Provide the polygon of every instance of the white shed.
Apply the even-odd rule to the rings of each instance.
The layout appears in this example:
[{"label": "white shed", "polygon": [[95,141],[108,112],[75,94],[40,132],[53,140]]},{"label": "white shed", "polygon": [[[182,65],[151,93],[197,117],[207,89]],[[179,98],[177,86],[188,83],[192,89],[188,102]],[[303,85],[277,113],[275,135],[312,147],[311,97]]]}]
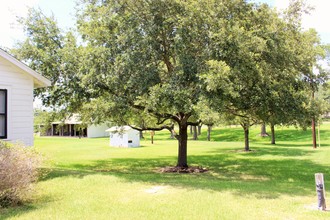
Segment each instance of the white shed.
[{"label": "white shed", "polygon": [[140,145],[140,135],[139,131],[136,130],[131,128],[130,126],[115,126],[105,130],[110,133],[110,146],[117,147],[139,147]]},{"label": "white shed", "polygon": [[0,139],[7,141],[11,141],[15,142],[18,141],[23,143],[28,146],[32,146],[34,141],[33,140],[33,89],[50,86],[50,81],[36,72],[1,49],[0,50]]}]

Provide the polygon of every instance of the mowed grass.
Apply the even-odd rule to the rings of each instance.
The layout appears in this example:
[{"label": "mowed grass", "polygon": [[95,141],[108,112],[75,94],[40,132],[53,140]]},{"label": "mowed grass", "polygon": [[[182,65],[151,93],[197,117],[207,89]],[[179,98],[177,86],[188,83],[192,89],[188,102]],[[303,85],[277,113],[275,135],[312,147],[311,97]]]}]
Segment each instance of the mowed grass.
[{"label": "mowed grass", "polygon": [[277,127],[277,145],[269,145],[270,139],[257,136],[261,128],[255,127],[250,131],[251,152],[243,152],[243,133],[241,128],[236,126],[215,128],[212,133],[212,142],[206,141],[206,130],[203,131],[198,141],[188,140],[188,165],[206,167],[209,171],[205,173],[186,174],[160,173],[159,168],[175,165],[177,160],[177,141],[171,140],[168,132],[157,132],[154,138],[154,144],[150,143],[149,133],[144,134],[145,140],[141,141],[142,148],[117,148],[109,147],[109,138],[84,139],[72,138],[55,138],[43,137],[35,139],[35,147],[49,160],[42,169],[49,173],[37,183],[35,196],[24,206],[0,209],[0,219],[190,219],[314,219],[330,219],[330,212],[316,211],[316,197],[314,179],[314,173],[321,172],[325,174],[326,190],[330,187],[330,124],[322,124],[321,129],[321,148],[311,149],[311,130],[304,131],[293,128]]}]

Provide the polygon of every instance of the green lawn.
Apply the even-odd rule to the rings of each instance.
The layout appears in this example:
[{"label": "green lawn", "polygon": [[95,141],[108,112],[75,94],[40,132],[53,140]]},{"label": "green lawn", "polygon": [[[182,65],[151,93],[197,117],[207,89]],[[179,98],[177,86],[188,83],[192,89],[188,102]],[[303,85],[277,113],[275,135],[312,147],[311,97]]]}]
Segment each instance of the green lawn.
[{"label": "green lawn", "polygon": [[188,163],[192,166],[202,166],[208,168],[210,172],[199,174],[158,173],[159,168],[176,164],[177,142],[169,138],[169,132],[156,132],[154,144],[150,143],[149,134],[145,133],[145,139],[142,143],[142,147],[130,149],[108,147],[108,138],[87,139],[69,138],[36,138],[35,146],[48,160],[43,169],[49,173],[37,184],[36,194],[27,205],[19,207],[0,209],[0,219],[158,219],[199,219],[330,219],[330,212],[316,211],[316,196],[314,182],[314,172],[324,172],[327,190],[330,186],[330,124],[322,124],[321,129],[321,148],[314,150],[311,146],[311,132],[281,127],[277,128],[277,146],[269,145],[270,139],[258,137],[259,127],[253,128],[250,133],[252,151],[248,153],[243,152],[243,133],[240,127],[222,127],[213,130],[211,143],[206,141],[206,131],[204,130],[198,141],[188,141]]}]

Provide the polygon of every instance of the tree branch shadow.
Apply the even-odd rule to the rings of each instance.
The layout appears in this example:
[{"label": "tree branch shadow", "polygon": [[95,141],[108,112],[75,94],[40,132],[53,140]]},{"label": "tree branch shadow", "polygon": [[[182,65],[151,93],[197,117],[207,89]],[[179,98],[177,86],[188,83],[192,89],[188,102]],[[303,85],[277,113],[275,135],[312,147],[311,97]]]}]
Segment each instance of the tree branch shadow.
[{"label": "tree branch shadow", "polygon": [[[129,182],[144,182],[148,183],[196,189],[202,189],[218,191],[224,191],[228,190],[233,191],[242,196],[257,195],[258,197],[271,199],[277,198],[281,195],[300,196],[310,193],[314,193],[314,173],[320,172],[329,173],[330,169],[329,167],[318,164],[306,159],[299,158],[312,153],[312,151],[283,148],[258,148],[256,152],[248,153],[227,152],[209,155],[196,155],[188,157],[188,161],[191,166],[201,166],[207,168],[209,171],[205,173],[186,174],[170,173],[161,173],[159,170],[164,167],[174,165],[176,157],[164,157],[143,159],[137,158],[117,158],[105,160],[96,160],[89,164],[72,164],[66,167],[58,167],[52,170],[43,180],[44,181],[54,178],[67,176],[81,178],[87,175],[99,174],[115,176]],[[275,155],[281,157],[276,159],[260,159],[260,157],[266,155]]]}]

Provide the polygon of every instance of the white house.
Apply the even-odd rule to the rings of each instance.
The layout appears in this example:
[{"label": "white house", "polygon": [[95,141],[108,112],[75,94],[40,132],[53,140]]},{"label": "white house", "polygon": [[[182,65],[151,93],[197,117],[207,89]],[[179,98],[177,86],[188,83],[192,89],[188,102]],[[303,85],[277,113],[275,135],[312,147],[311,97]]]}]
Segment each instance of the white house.
[{"label": "white house", "polygon": [[117,147],[139,147],[140,145],[140,132],[134,129],[133,129],[129,126],[116,126],[108,129],[106,131],[110,133],[110,146]]},{"label": "white house", "polygon": [[79,136],[81,135],[85,137],[92,138],[101,137],[105,137],[108,135],[106,131],[105,130],[110,127],[105,123],[100,124],[96,125],[88,125],[80,126],[82,125],[82,121],[80,120],[80,116],[77,114],[73,114],[73,115],[62,122],[60,121],[56,122],[52,122],[52,125],[51,130],[49,133],[53,136]]},{"label": "white house", "polygon": [[36,88],[46,87],[51,85],[50,81],[18,60],[1,49],[0,50],[0,139],[13,142],[18,141],[23,143],[28,146],[33,146],[33,90]]}]

